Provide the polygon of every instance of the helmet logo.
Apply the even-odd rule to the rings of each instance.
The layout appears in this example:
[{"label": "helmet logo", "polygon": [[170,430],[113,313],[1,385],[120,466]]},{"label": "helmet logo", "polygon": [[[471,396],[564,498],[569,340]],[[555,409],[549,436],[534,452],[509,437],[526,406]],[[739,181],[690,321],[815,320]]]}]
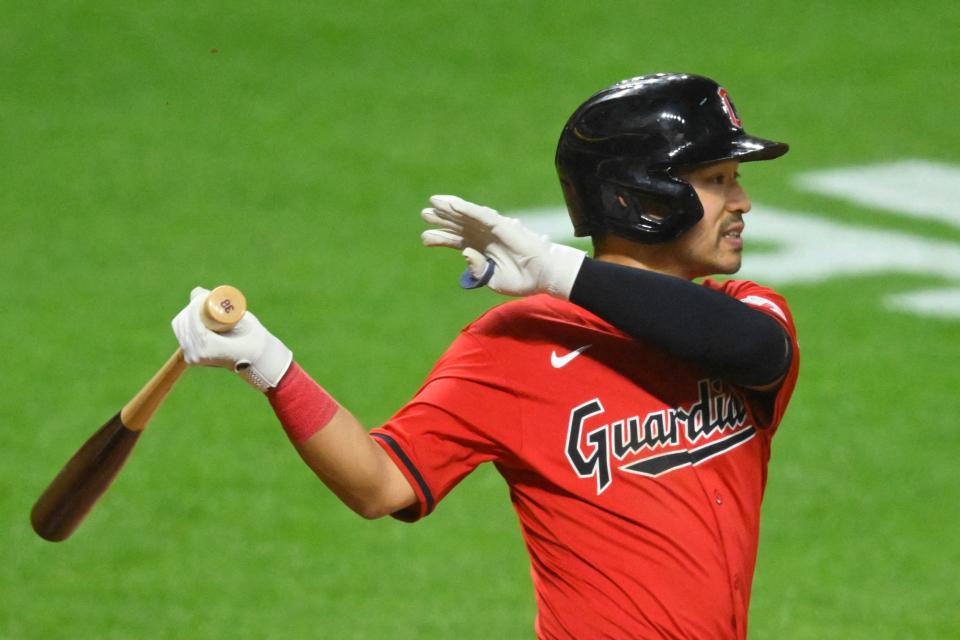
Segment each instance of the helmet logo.
[{"label": "helmet logo", "polygon": [[742,128],[742,120],[737,115],[732,103],[729,98],[728,92],[722,87],[718,87],[718,94],[722,101],[724,110],[734,126],[738,128]]}]

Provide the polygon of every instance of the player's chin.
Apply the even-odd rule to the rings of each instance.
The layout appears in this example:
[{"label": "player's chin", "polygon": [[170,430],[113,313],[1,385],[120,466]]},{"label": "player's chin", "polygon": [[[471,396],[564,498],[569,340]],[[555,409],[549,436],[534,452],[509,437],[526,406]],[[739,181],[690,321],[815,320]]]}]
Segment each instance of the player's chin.
[{"label": "player's chin", "polygon": [[690,260],[692,277],[706,277],[712,275],[729,275],[738,272],[741,267],[742,259],[740,250],[735,250],[725,247],[713,247],[707,252],[701,253]]},{"label": "player's chin", "polygon": [[735,254],[726,255],[720,260],[718,261],[716,273],[729,275],[737,273],[741,269],[742,263],[742,257],[739,252],[733,253]]}]

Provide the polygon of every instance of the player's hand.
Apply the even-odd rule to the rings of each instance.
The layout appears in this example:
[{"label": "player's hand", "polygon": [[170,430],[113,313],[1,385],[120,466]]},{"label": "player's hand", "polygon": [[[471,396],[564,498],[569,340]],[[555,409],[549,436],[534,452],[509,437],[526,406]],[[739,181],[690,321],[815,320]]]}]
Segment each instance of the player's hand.
[{"label": "player's hand", "polygon": [[447,247],[460,250],[466,259],[468,267],[460,284],[468,289],[485,284],[490,288],[505,295],[524,296],[543,292],[567,300],[586,253],[580,250],[554,243],[524,226],[519,220],[503,216],[493,209],[468,202],[456,196],[436,195],[429,200],[432,206],[423,210],[420,215],[426,222],[439,228],[423,232],[421,236],[424,245]]},{"label": "player's hand", "polygon": [[197,287],[192,290],[190,303],[172,320],[173,330],[182,349],[185,362],[189,365],[223,367],[233,370],[255,387],[262,391],[277,386],[292,361],[292,352],[278,339],[269,332],[249,310],[232,329],[223,333],[217,333],[208,329],[203,323],[201,317],[203,303],[209,293],[207,289]]}]

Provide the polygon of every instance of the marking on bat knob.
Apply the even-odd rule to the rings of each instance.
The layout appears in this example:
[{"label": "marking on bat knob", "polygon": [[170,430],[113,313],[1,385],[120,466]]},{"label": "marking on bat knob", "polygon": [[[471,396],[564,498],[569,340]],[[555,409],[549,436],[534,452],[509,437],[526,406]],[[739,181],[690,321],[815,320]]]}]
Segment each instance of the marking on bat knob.
[{"label": "marking on bat knob", "polygon": [[225,313],[231,313],[236,309],[232,303],[229,299],[225,299],[220,302],[220,306]]}]

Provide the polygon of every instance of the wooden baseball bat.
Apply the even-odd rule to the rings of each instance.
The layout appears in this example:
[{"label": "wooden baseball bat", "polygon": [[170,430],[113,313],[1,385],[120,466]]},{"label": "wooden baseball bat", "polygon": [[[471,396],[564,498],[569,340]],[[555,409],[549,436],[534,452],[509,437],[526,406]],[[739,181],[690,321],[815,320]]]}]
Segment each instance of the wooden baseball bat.
[{"label": "wooden baseball bat", "polygon": [[[87,440],[71,458],[39,498],[31,511],[31,524],[36,534],[49,541],[62,541],[71,535],[103,493],[107,490],[128,458],[141,433],[174,384],[187,367],[179,348],[130,401]],[[234,287],[225,285],[212,289],[203,306],[202,321],[211,330],[221,332],[228,330],[240,321],[246,310],[246,300],[242,293]]]}]

